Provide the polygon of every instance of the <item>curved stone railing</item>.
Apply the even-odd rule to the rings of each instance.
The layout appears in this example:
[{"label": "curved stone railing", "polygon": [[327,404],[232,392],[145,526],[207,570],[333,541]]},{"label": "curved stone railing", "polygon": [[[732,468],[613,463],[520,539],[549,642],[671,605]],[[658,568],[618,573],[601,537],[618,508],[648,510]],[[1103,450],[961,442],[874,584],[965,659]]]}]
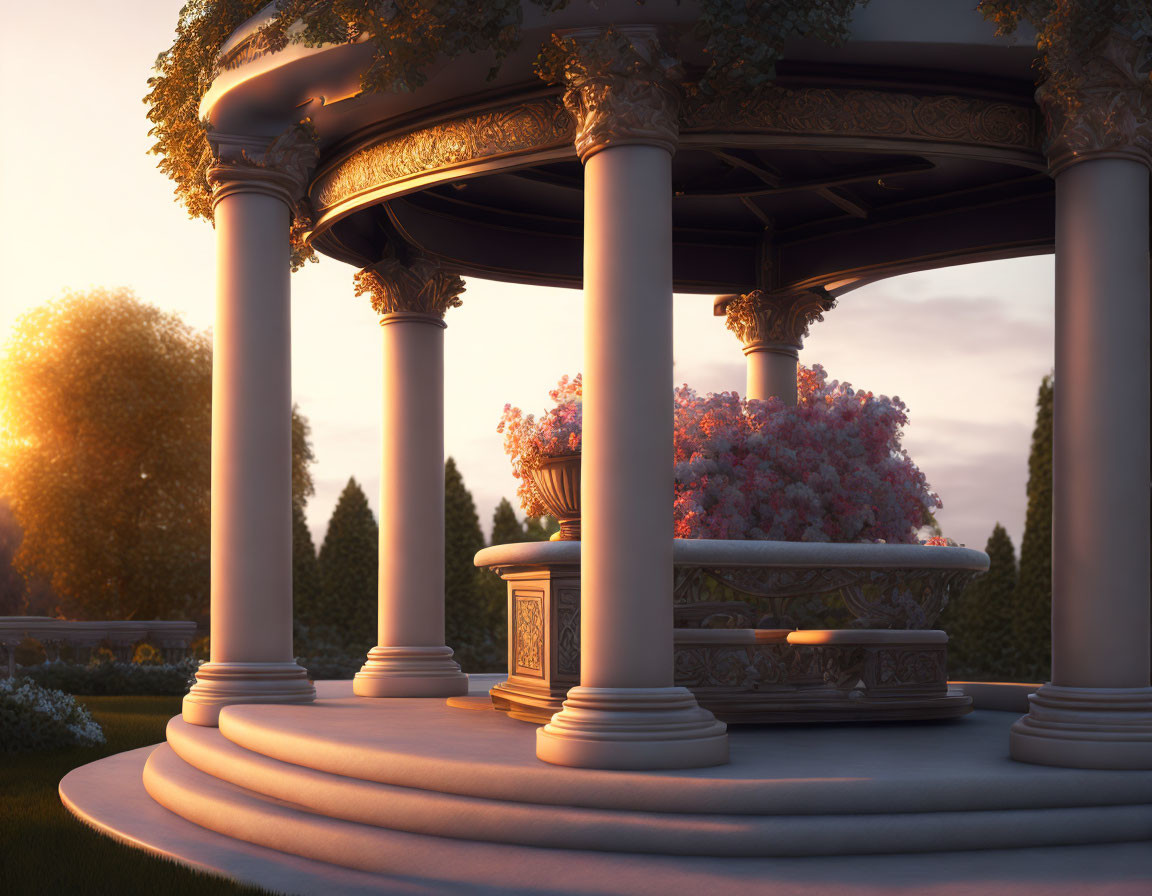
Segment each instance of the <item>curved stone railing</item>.
[{"label": "curved stone railing", "polygon": [[[975,576],[987,570],[989,561],[985,553],[960,547],[874,544],[830,544],[676,539],[673,546],[676,682],[693,689],[701,703],[731,721],[801,721],[821,719],[940,718],[968,711],[970,699],[947,689],[945,633],[930,629],[947,603]],[[508,582],[509,634],[509,680],[493,689],[494,703],[516,717],[539,722],[558,710],[568,688],[579,682],[580,542],[537,542],[499,545],[478,552],[474,563],[495,571]],[[854,619],[847,629],[801,629],[790,621],[786,606],[797,598],[840,600]],[[748,601],[714,598],[713,580],[758,603],[768,602],[770,613],[763,614]]]},{"label": "curved stone railing", "polygon": [[[708,603],[700,592],[705,576],[750,597],[780,600],[813,595],[838,595],[853,613],[860,628],[927,629],[934,623],[945,605],[976,575],[988,570],[988,555],[968,548],[915,545],[794,543],[790,542],[675,539],[673,552],[675,572],[674,600],[678,604]],[[490,568],[502,575],[554,568],[579,570],[580,542],[534,542],[497,545],[476,553],[475,565]],[[729,604],[716,604],[719,612]]]},{"label": "curved stone railing", "polygon": [[196,634],[196,623],[189,621],[163,620],[120,621],[76,621],[34,616],[0,617],[0,646],[6,655],[8,675],[14,674],[15,650],[24,639],[37,640],[44,648],[49,660],[58,659],[61,647],[72,647],[84,661],[97,646],[107,645],[122,662],[131,660],[133,647],[143,640],[158,646],[166,662],[175,662],[183,658]]}]

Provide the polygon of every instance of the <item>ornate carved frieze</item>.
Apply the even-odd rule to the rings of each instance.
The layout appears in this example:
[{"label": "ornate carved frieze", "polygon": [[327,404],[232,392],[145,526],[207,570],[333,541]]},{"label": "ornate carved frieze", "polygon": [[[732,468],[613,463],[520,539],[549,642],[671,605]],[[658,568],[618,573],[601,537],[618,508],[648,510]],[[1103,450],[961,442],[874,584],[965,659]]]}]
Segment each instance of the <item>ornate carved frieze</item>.
[{"label": "ornate carved frieze", "polygon": [[[905,139],[967,147],[992,147],[1040,155],[1042,131],[1039,112],[1034,106],[955,95],[922,96],[892,91],[813,87],[797,89],[768,88],[754,99],[726,95],[693,101],[690,110],[681,106],[679,132],[699,134],[759,133],[803,137],[848,137],[880,140]],[[318,217],[364,194],[402,188],[414,178],[441,176],[445,180],[460,168],[536,156],[574,145],[577,130],[561,96],[538,96],[504,106],[470,111],[437,122],[380,137],[318,174],[310,195]]]},{"label": "ornate carved frieze", "polygon": [[1053,174],[1070,164],[1089,158],[1110,157],[1129,158],[1152,166],[1152,41],[1135,37],[1116,27],[1078,57],[1068,56],[1072,61],[1054,77],[1048,78],[1037,90],[1036,99],[1044,113],[1047,132],[1047,153]]},{"label": "ornate carved frieze", "polygon": [[578,681],[580,673],[580,592],[577,586],[556,589],[556,639],[557,661],[556,671],[558,676]]},{"label": "ornate carved frieze", "polygon": [[445,270],[437,261],[416,254],[405,262],[394,256],[390,256],[356,273],[353,278],[356,296],[369,295],[373,309],[382,315],[400,312],[418,313],[442,319],[449,308],[459,307],[463,302],[459,297],[466,287],[462,278]]},{"label": "ornate carved frieze", "polygon": [[679,63],[665,53],[657,32],[652,28],[622,27],[554,35],[551,52],[562,56],[558,80],[564,85],[563,101],[576,123],[575,147],[582,162],[599,150],[612,146],[631,144],[656,145],[675,153],[678,137],[678,114],[679,98],[676,84],[683,75]]},{"label": "ornate carved frieze", "polygon": [[891,91],[829,87],[786,88],[772,85],[750,94],[727,93],[717,97],[694,96],[686,105],[681,126],[682,132],[752,132],[823,135],[863,138],[896,138],[968,145],[980,145],[1037,151],[1040,144],[1040,120],[1035,110],[1025,105],[965,96],[944,94],[922,95]]},{"label": "ornate carved frieze", "polygon": [[387,137],[353,154],[320,176],[313,192],[313,202],[319,210],[326,210],[370,190],[429,172],[443,171],[508,155],[551,149],[571,144],[575,133],[574,125],[558,97],[538,97],[511,106],[474,112]]},{"label": "ornate carved frieze", "polygon": [[729,301],[726,311],[726,325],[744,344],[746,353],[774,346],[800,349],[811,322],[823,320],[823,314],[835,307],[835,299],[822,289],[779,295],[755,290]]},{"label": "ornate carved frieze", "polygon": [[[978,572],[974,570],[923,568],[919,569],[832,567],[722,567],[703,571],[717,581],[742,593],[771,601],[838,593],[854,617],[853,624],[861,628],[907,629],[922,630],[930,628],[949,601],[957,595]],[[782,620],[785,614],[774,606],[773,613]],[[716,603],[716,612],[721,612],[728,604]],[[697,616],[707,610],[706,605],[700,605]]]},{"label": "ornate carved frieze", "polygon": [[271,141],[212,133],[209,138],[214,151],[214,159],[208,170],[207,179],[213,190],[213,203],[235,192],[263,192],[281,199],[290,206],[296,219],[302,222],[310,222],[310,210],[304,198],[308,182],[319,156],[316,130],[306,118]]}]

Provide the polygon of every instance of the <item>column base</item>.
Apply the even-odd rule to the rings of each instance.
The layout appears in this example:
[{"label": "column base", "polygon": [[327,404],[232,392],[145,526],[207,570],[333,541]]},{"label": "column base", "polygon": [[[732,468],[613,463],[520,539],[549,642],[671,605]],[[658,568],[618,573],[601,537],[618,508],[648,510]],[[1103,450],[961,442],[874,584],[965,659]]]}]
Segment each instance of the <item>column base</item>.
[{"label": "column base", "polygon": [[182,703],[182,717],[188,723],[208,727],[218,727],[220,710],[229,705],[260,703],[283,703],[300,704],[313,702],[316,695],[315,689],[305,670],[294,662],[273,663],[210,662],[201,666],[196,673],[196,681]]},{"label": "column base", "polygon": [[571,688],[561,710],[547,725],[537,730],[537,758],[561,766],[604,769],[665,769],[705,767],[726,764],[729,758],[726,726],[700,707],[689,690],[682,687],[624,689],[584,687]]},{"label": "column base", "polygon": [[1152,769],[1152,687],[1119,689],[1062,687],[1048,683],[1029,696],[1030,712],[1013,725],[1010,734],[1010,754],[1014,760],[1030,763],[1075,768],[1108,769]]},{"label": "column base", "polygon": [[445,697],[465,695],[468,690],[468,678],[452,658],[454,652],[448,647],[386,647],[376,646],[369,651],[367,662],[354,677],[353,690],[358,697]]}]

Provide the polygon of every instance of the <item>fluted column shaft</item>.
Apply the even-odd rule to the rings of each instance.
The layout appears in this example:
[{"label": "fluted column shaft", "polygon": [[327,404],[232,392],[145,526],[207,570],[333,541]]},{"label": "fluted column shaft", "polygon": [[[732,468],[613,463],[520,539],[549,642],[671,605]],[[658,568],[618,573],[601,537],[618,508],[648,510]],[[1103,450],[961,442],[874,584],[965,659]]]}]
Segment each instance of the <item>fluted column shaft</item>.
[{"label": "fluted column shaft", "polygon": [[588,158],[585,169],[584,319],[585,333],[581,517],[582,545],[581,684],[588,687],[661,688],[673,685],[672,604],[673,459],[671,205],[671,154],[661,147],[639,145],[608,148]]},{"label": "fluted column shaft", "polygon": [[798,400],[797,379],[798,351],[784,346],[760,346],[744,348],[747,361],[746,399],[765,400],[771,397],[778,397],[785,405],[795,406]]},{"label": "fluted column shaft", "polygon": [[405,263],[390,257],[357,276],[358,293],[369,293],[381,319],[383,369],[378,592],[378,640],[354,681],[354,693],[368,697],[422,697],[466,694],[468,683],[445,643],[444,545],[444,311],[458,302],[464,283],[425,258]]},{"label": "fluted column shaft", "polygon": [[[183,718],[194,724],[216,726],[221,708],[231,704],[261,702],[309,703],[316,694],[304,670],[294,662],[292,642],[291,414],[289,240],[292,202],[304,185],[277,163],[263,167],[247,162],[218,164],[208,173],[213,189],[217,250],[217,289],[213,349],[211,501],[211,660],[197,671],[197,681],[183,702]],[[279,148],[296,159],[315,160],[315,146],[294,131]]]},{"label": "fluted column shaft", "polygon": [[1150,582],[1147,549],[1151,539],[1148,497],[1149,445],[1149,172],[1141,163],[1121,159],[1100,159],[1071,166],[1057,176],[1056,289],[1056,387],[1054,395],[1054,465],[1052,683],[1059,686],[1102,688],[1143,688],[1149,685]]}]

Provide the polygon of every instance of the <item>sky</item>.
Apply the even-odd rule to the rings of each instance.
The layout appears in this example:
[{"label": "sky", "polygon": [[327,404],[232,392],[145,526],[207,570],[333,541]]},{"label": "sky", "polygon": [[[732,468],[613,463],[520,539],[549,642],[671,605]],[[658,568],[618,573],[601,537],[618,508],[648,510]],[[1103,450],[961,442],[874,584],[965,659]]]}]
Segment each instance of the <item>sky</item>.
[{"label": "sky", "polygon": [[[0,17],[0,287],[0,345],[21,313],[70,289],[129,286],[140,297],[204,329],[213,324],[214,238],[210,224],[189,220],[148,150],[150,143],[143,99],[154,58],[171,43],[182,0],[80,2],[54,3],[50,34],[36,5],[5,3]],[[1018,547],[1023,528],[1028,454],[1039,381],[1053,367],[1053,267],[1051,255],[949,268],[892,278],[849,292],[808,337],[800,361],[823,364],[832,377],[879,394],[899,395],[911,412],[903,443],[945,503],[937,517],[946,535],[981,549],[996,522],[1004,524]],[[516,484],[495,429],[505,402],[539,413],[558,377],[581,370],[581,297],[578,291],[512,285],[469,279],[462,308],[448,311],[446,337],[446,452],[456,459],[487,533],[499,498],[514,499]],[[313,428],[315,494],[308,507],[309,524],[319,544],[339,492],[353,475],[377,509],[381,348],[376,314],[352,292],[352,267],[326,258],[293,276],[293,396]],[[687,383],[699,391],[743,390],[745,376],[740,344],[711,313],[712,296],[675,296],[675,384]]]}]

